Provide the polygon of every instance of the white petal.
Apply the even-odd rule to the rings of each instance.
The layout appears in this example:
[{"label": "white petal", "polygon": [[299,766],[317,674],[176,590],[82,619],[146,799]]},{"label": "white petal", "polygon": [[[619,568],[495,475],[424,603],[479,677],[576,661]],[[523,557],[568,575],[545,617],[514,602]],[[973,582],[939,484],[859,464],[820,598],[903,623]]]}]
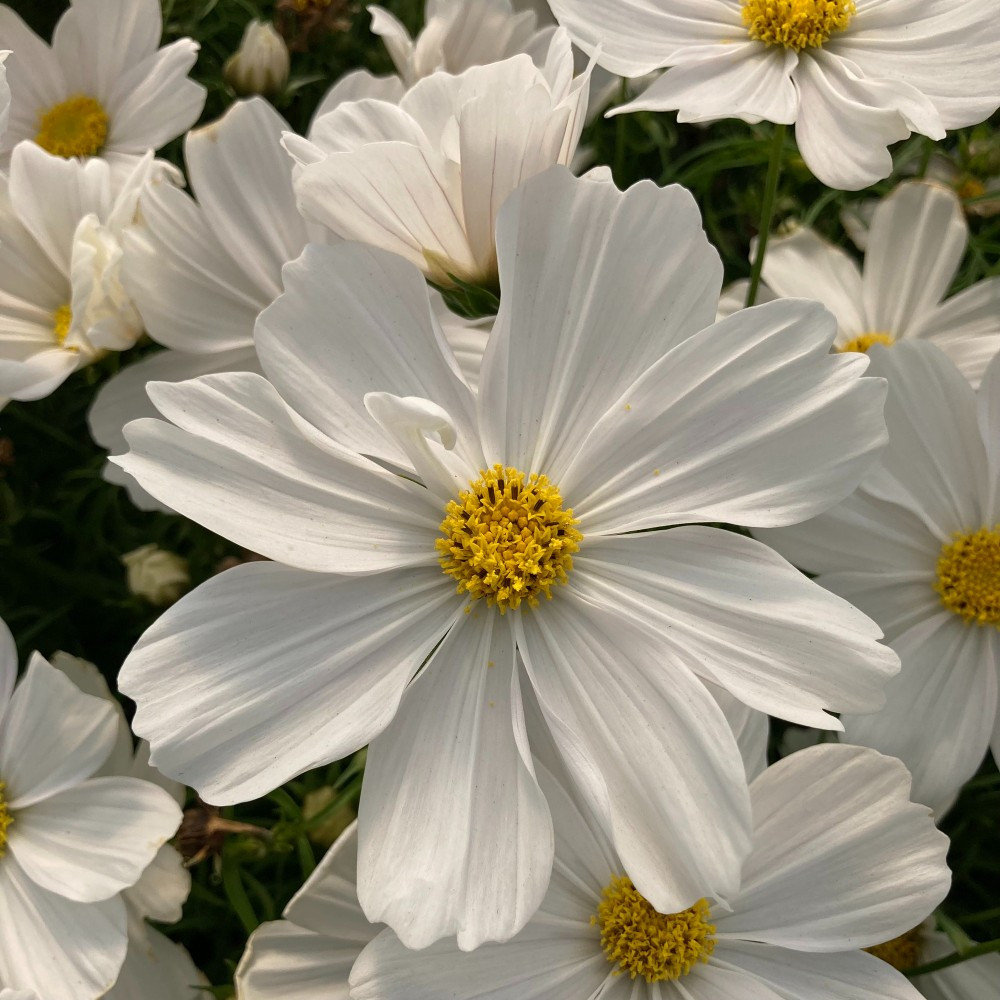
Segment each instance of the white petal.
[{"label": "white petal", "polygon": [[860,78],[845,61],[820,50],[812,50],[808,56],[800,58],[795,77],[800,96],[800,108],[795,132],[800,151],[806,163],[819,180],[827,186],[844,190],[860,190],[889,175],[892,170],[892,158],[886,146],[910,136],[910,129],[894,104],[898,93],[888,81],[874,81]]},{"label": "white petal", "polygon": [[636,98],[611,112],[615,114],[645,110],[660,111],[677,109],[679,122],[704,122],[733,117],[752,123],[764,120],[788,124],[794,123],[798,112],[799,99],[792,76],[798,61],[797,54],[781,47],[764,49],[756,42],[744,39],[719,48],[699,59],[692,59],[672,68],[657,79]]},{"label": "white petal", "polygon": [[8,855],[0,866],[0,924],[5,929],[0,941],[0,982],[15,987],[34,991],[40,998],[57,997],[61,1000],[94,1000],[105,993],[114,983],[125,958],[127,942],[125,905],[119,896],[99,903],[81,904],[45,890],[28,878],[14,857]]},{"label": "white petal", "polygon": [[125,891],[125,897],[132,912],[146,918],[165,923],[175,923],[181,919],[183,906],[189,895],[191,886],[191,875],[178,851],[167,843],[159,848],[152,862],[143,870],[139,880]]},{"label": "white petal", "polygon": [[892,641],[902,661],[902,672],[886,686],[886,707],[877,714],[865,717],[845,716],[845,738],[900,758],[913,775],[913,798],[940,812],[977,770],[987,752],[997,714],[998,698],[998,658],[994,628],[966,624],[943,608],[936,616],[916,624]]},{"label": "white petal", "polygon": [[0,359],[0,401],[6,398],[22,401],[32,401],[46,397],[63,383],[80,365],[80,355],[57,348],[49,350],[43,350],[24,360],[12,361]]},{"label": "white petal", "polygon": [[542,607],[517,614],[519,648],[546,719],[574,781],[609,832],[624,867],[644,896],[662,913],[679,912],[706,894],[725,899],[738,887],[740,863],[747,849],[749,830],[743,765],[734,737],[717,702],[683,664],[653,647],[644,634],[606,610],[584,603],[571,592],[560,592]]},{"label": "white petal", "polygon": [[[913,981],[925,1000],[1000,1000],[1000,954],[986,954],[926,976],[916,977]],[[927,962],[953,954],[955,949],[946,935],[939,932],[931,932],[922,957]]]},{"label": "white petal", "polygon": [[769,735],[769,720],[767,714],[751,708],[721,687],[706,681],[707,687],[721,707],[734,734],[743,760],[748,781],[752,781],[767,768],[767,754]]},{"label": "white petal", "polygon": [[884,962],[859,950],[832,954],[810,954],[747,941],[727,941],[719,945],[711,960],[736,968],[770,985],[783,1000],[923,1000],[921,993],[900,973]]},{"label": "white petal", "polygon": [[0,773],[6,783],[5,795],[11,808],[21,809],[77,784],[92,775],[112,752],[117,732],[116,711],[108,702],[82,693],[71,681],[36,653],[31,657],[26,671],[8,703],[0,732]]},{"label": "white petal", "polygon": [[292,164],[281,145],[281,135],[288,125],[266,100],[256,98],[234,104],[220,120],[188,134],[185,146],[185,157],[192,186],[209,228],[236,259],[246,274],[269,301],[281,292],[281,267],[299,255],[307,241],[306,225],[298,213],[292,183]]},{"label": "white petal", "polygon": [[899,669],[893,652],[876,641],[882,633],[870,619],[808,579],[764,544],[711,527],[687,526],[665,531],[586,542],[574,561],[573,584],[586,599],[613,609],[616,617],[653,630],[659,643],[690,669],[724,687],[741,700],[769,714],[819,728],[840,728],[827,711],[873,712],[884,703],[882,688]]},{"label": "white petal", "polygon": [[0,617],[0,719],[1,719],[9,701],[17,678],[18,668],[18,655],[14,638],[4,620]]},{"label": "white petal", "polygon": [[884,412],[891,442],[865,481],[865,489],[876,498],[895,502],[919,516],[942,545],[957,531],[976,531],[983,525],[980,498],[985,495],[985,453],[977,422],[975,393],[954,366],[936,347],[913,340],[886,349],[877,345],[870,350],[871,374],[884,376],[890,384]]},{"label": "white petal", "polygon": [[159,44],[162,28],[160,7],[156,0],[134,0],[125,8],[113,0],[74,0],[55,26],[52,38],[52,49],[62,68],[72,93],[83,93],[96,98],[106,105],[119,77],[130,68],[155,52]]},{"label": "white petal", "polygon": [[[406,570],[356,579],[305,573],[275,564],[250,563],[215,576],[164,613],[144,635],[126,661],[119,678],[120,689],[139,704],[133,728],[153,746],[152,763],[164,773],[198,789],[203,797],[218,804],[255,799],[305,770],[348,755],[363,746],[392,719],[406,683],[443,635],[460,604],[437,570]],[[197,692],[194,711],[188,693]]]},{"label": "white petal", "polygon": [[[694,968],[685,981],[685,988],[688,992],[688,998],[672,990],[663,1000],[706,1000],[786,1000],[785,996],[774,991],[770,986],[740,970],[713,960],[706,965],[699,965]],[[647,995],[640,1000],[655,1000]]]},{"label": "white petal", "polygon": [[418,121],[398,106],[397,102],[365,97],[359,100],[342,103],[333,110],[320,117],[316,117],[311,128],[308,141],[327,154],[354,151],[372,143],[398,141],[420,148],[431,148],[426,136]]},{"label": "white petal", "polygon": [[162,845],[175,832],[181,821],[181,809],[163,789],[138,779],[119,777],[95,778],[48,796],[45,800],[17,810],[16,821],[9,833],[9,848],[27,875],[42,887],[76,901],[93,902],[106,899],[135,884]]},{"label": "white petal", "polygon": [[[213,354],[196,354],[167,350],[150,355],[118,371],[99,388],[87,416],[88,426],[95,441],[110,453],[122,453],[128,446],[124,434],[125,424],[143,417],[155,417],[159,414],[147,395],[146,386],[151,381],[177,382],[221,371],[261,371],[255,353],[251,347]],[[142,510],[169,510],[144,490],[117,465],[108,462],[102,471],[104,479],[127,487],[131,501]]]},{"label": "white petal", "polygon": [[803,226],[790,235],[774,237],[768,245],[763,274],[767,286],[783,298],[809,298],[821,303],[837,317],[840,339],[849,339],[875,329],[866,321],[862,299],[861,272],[854,260],[841,248],[829,242],[810,229]]},{"label": "white petal", "polygon": [[170,183],[160,182],[147,187],[141,199],[141,223],[125,231],[122,279],[153,338],[168,347],[192,353],[212,353],[251,347],[255,316],[271,301],[268,289],[259,287],[238,264],[241,248],[226,249],[202,210],[188,195]]},{"label": "white petal", "polygon": [[207,92],[203,86],[187,77],[197,58],[199,45],[189,38],[182,38],[152,54],[119,77],[107,102],[111,120],[106,147],[117,151],[141,153],[149,149],[157,150],[192,127],[203,110]]},{"label": "white petal", "polygon": [[861,355],[829,355],[836,323],[820,305],[799,300],[780,300],[733,315],[685,341],[623,390],[592,428],[570,468],[556,482],[580,520],[583,534],[607,534],[695,521],[721,521],[758,527],[794,523],[821,512],[853,491],[886,439],[881,414],[886,385],[878,380],[860,378],[868,363]]},{"label": "white petal", "polygon": [[870,330],[860,332],[885,332],[897,338],[903,336],[944,298],[959,267],[967,245],[969,232],[960,201],[952,189],[926,182],[909,182],[901,185],[880,203],[872,218],[864,267],[864,302]]},{"label": "white petal", "polygon": [[525,735],[511,627],[495,610],[483,608],[462,616],[406,693],[394,723],[370,746],[359,819],[358,896],[369,920],[388,923],[408,947],[421,948],[455,933],[461,950],[472,950],[487,941],[507,940],[520,931],[542,901],[550,877],[554,838],[548,808],[536,782]]},{"label": "white petal", "polygon": [[675,57],[691,47],[722,43],[745,34],[734,4],[719,0],[672,0],[669,5],[661,0],[550,0],[550,6],[560,24],[569,30],[575,44],[591,55],[599,48],[599,64],[624,77],[638,77],[671,63]]},{"label": "white petal", "polygon": [[248,372],[205,376],[179,384],[154,383],[147,389],[157,408],[179,426],[148,419],[134,421],[124,430],[132,451],[113,460],[162,503],[251,550],[300,568],[330,572],[371,572],[393,567],[436,563],[433,541],[441,514],[427,497],[427,491],[388,473],[365,460],[339,450],[315,432],[310,435],[264,379]]},{"label": "white petal", "polygon": [[989,366],[984,374],[983,382],[977,395],[977,421],[986,450],[987,466],[986,475],[987,491],[984,499],[983,520],[985,524],[994,524],[1000,521],[1000,360],[994,360]]},{"label": "white petal", "polygon": [[333,246],[311,246],[284,271],[285,293],[263,312],[256,326],[256,345],[265,370],[284,401],[330,438],[350,450],[398,463],[407,463],[406,456],[377,425],[363,405],[368,391],[423,397],[442,407],[459,426],[459,452],[476,468],[481,467],[474,398],[460,376],[458,366],[431,309],[426,284],[418,270],[394,254],[352,243]]},{"label": "white petal", "polygon": [[595,996],[609,969],[596,929],[586,928],[589,933],[580,934],[532,924],[515,939],[502,945],[488,944],[470,953],[460,951],[447,941],[417,952],[408,950],[390,930],[382,933],[361,954],[351,974],[351,1000],[483,1000],[578,1000]]},{"label": "white petal", "polygon": [[143,941],[131,940],[125,962],[115,986],[102,1000],[205,1000],[207,981],[194,965],[190,956],[185,949],[154,929],[146,927]]},{"label": "white petal", "polygon": [[318,105],[314,113],[309,133],[311,138],[313,128],[323,116],[343,103],[369,98],[398,104],[404,92],[403,83],[397,75],[376,76],[366,69],[357,69],[348,72],[332,85]]},{"label": "white petal", "polygon": [[[501,307],[483,363],[480,391],[480,417],[487,459],[546,474],[559,485],[597,419],[638,376],[670,349],[714,321],[722,275],[718,254],[707,242],[693,197],[678,187],[660,189],[644,181],[623,194],[610,183],[574,179],[566,170],[555,168],[523,185],[506,203],[498,221],[497,242],[501,274]],[[670,234],[663,253],[649,254],[643,248],[664,246],[663,233]],[[573,246],[569,256],[552,248]]]},{"label": "white petal", "polygon": [[866,13],[865,22],[857,21],[857,28],[831,40],[831,49],[855,62],[871,75],[902,85],[915,87],[929,98],[940,112],[945,127],[951,130],[984,121],[1000,104],[1000,27],[978,0],[926,0],[922,4],[884,3]]},{"label": "white petal", "polygon": [[946,896],[952,877],[945,861],[949,840],[936,829],[927,807],[910,803],[910,777],[900,762],[866,749],[841,745],[822,745],[799,751],[772,766],[750,786],[754,815],[754,849],[744,865],[742,888],[732,903],[732,914],[716,914],[719,940],[737,938],[809,952],[835,952],[874,945],[900,935],[920,922]]},{"label": "white petal", "polygon": [[[384,45],[397,70],[404,79],[408,77],[412,62],[414,45],[411,37],[402,22],[391,13],[380,6],[374,5],[367,7],[371,17],[371,31],[382,39]],[[412,84],[412,79],[406,79],[407,84]]]}]

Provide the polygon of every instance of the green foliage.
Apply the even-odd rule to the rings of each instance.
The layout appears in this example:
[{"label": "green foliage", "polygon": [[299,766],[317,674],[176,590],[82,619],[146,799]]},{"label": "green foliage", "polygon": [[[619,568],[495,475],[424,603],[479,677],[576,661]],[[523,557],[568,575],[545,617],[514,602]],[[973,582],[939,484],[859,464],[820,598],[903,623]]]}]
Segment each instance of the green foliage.
[{"label": "green foliage", "polygon": [[[123,491],[100,478],[104,455],[90,439],[85,416],[96,389],[124,360],[113,356],[74,376],[49,398],[33,404],[10,404],[0,415],[0,453],[13,448],[12,463],[0,465],[0,614],[11,626],[23,656],[36,647],[47,655],[59,648],[96,662],[112,682],[125,655],[160,612],[127,590],[121,555],[150,541],[189,559],[194,585],[214,574],[226,557],[244,557],[233,545],[178,517],[136,510]],[[269,829],[267,841],[245,833],[229,838],[220,856],[194,868],[194,888],[182,921],[165,932],[184,943],[224,997],[249,931],[260,922],[276,918],[323,852],[308,836],[334,812],[356,804],[360,788],[360,766],[347,760],[303,775],[266,799],[223,811],[223,817]],[[597,118],[583,137],[597,164],[609,165],[620,188],[644,178],[690,188],[702,209],[706,231],[723,256],[728,281],[750,275],[749,249],[761,211],[773,127],[728,121],[705,127],[678,124],[673,116],[645,112],[611,119]],[[888,193],[904,176],[923,176],[942,151],[967,185],[969,209],[980,209],[990,201],[974,184],[1000,174],[1000,137],[995,122],[955,134],[941,148],[918,136],[896,148],[897,173],[863,194],[829,191],[813,178],[788,140],[777,198],[776,220],[801,219],[847,247],[839,211],[854,201]],[[990,761],[966,789],[944,826],[953,840],[954,889],[943,911],[972,940],[1000,939],[999,773]],[[204,122],[221,114],[236,97],[222,79],[222,65],[238,45],[247,20],[276,14],[273,0],[163,0],[167,39],[191,35],[202,44],[195,75],[209,90]],[[290,85],[276,103],[293,128],[303,131],[327,86],[356,66],[387,73],[392,67],[380,43],[368,32],[368,18],[359,2],[351,8],[349,28],[317,39],[306,52],[294,52]],[[971,217],[972,241],[954,290],[1000,272],[1000,218]],[[13,0],[12,6],[46,38],[64,6],[65,0]],[[495,302],[491,293],[464,285],[448,293],[453,305],[467,315],[479,315]],[[320,816],[303,817],[305,796],[327,786],[335,789],[334,801]],[[386,4],[415,31],[422,17],[421,0],[387,0]],[[164,154],[181,165],[181,143],[177,140]],[[149,349],[148,345],[133,350],[125,364]]]}]

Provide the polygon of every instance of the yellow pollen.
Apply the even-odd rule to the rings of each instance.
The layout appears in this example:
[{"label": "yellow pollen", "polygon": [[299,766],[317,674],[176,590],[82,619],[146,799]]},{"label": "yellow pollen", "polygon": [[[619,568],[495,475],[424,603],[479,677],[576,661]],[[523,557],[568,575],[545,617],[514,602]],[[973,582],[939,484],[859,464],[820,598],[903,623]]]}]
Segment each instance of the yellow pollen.
[{"label": "yellow pollen", "polygon": [[443,537],[436,540],[441,568],[458,582],[458,590],[497,606],[501,613],[518,608],[523,601],[536,608],[539,594],[551,599],[551,587],[567,581],[573,557],[582,539],[571,509],[563,509],[561,494],[543,475],[526,475],[517,470],[497,464],[447,505],[445,517],[440,526]]},{"label": "yellow pollen", "polygon": [[983,528],[972,534],[955,533],[952,541],[942,547],[937,563],[937,581],[934,588],[945,607],[959,615],[969,624],[1000,626],[1000,524],[991,529]]},{"label": "yellow pollen", "polygon": [[53,314],[53,332],[59,344],[63,345],[69,333],[72,322],[72,311],[70,305],[62,305]]},{"label": "yellow pollen", "polygon": [[642,976],[649,983],[678,979],[689,974],[698,962],[706,963],[715,949],[715,925],[709,922],[711,915],[709,904],[703,899],[681,913],[661,914],[636,890],[629,877],[614,877],[603,892],[603,897],[590,924],[600,927],[602,946],[608,961],[619,966],[612,975],[628,974],[632,980]]},{"label": "yellow pollen", "polygon": [[916,967],[920,964],[922,947],[922,940],[921,929],[919,926],[891,940],[864,950],[892,966],[899,971],[905,971]]},{"label": "yellow pollen", "polygon": [[974,178],[970,178],[959,184],[956,190],[960,198],[964,199],[968,199],[980,197],[987,193],[987,189],[984,183]]},{"label": "yellow pollen", "polygon": [[871,332],[857,336],[840,348],[840,352],[847,352],[866,353],[874,344],[881,344],[886,346],[890,346],[894,343],[894,339],[891,334],[884,332]]},{"label": "yellow pollen", "polygon": [[758,40],[769,46],[779,45],[797,52],[803,49],[821,47],[837,32],[845,30],[856,12],[855,0],[742,0],[742,18],[751,39]]},{"label": "yellow pollen", "polygon": [[107,138],[109,119],[102,105],[94,98],[78,94],[40,114],[38,131],[34,141],[49,153],[63,158],[93,156],[100,152]]},{"label": "yellow pollen", "polygon": [[14,820],[9,810],[5,796],[6,786],[5,782],[0,779],[0,859],[6,854],[7,834],[7,830]]}]

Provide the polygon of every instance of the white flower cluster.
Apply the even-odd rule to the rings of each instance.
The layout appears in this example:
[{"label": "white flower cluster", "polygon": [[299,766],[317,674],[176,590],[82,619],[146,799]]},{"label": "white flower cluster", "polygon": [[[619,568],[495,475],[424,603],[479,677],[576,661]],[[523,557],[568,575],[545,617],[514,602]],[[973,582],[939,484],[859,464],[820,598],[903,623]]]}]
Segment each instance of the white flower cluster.
[{"label": "white flower cluster", "polygon": [[[32,658],[19,684],[13,638],[0,629],[0,999],[76,1000],[204,997],[191,957],[144,921],[176,922],[190,883],[172,846],[185,785],[220,807],[258,799],[306,771],[369,747],[359,814],[278,920],[254,932],[235,977],[239,1000],[998,1000],[1000,957],[986,956],[910,980],[901,974],[955,950],[929,917],[949,891],[948,840],[935,826],[1000,737],[1000,276],[947,297],[970,237],[958,196],[940,184],[907,180],[875,208],[864,263],[802,226],[760,247],[760,304],[744,309],[745,287],[723,290],[723,268],[691,192],[643,181],[621,192],[604,170],[573,176],[597,64],[629,79],[665,69],[624,111],[678,109],[681,123],[731,117],[794,126],[803,160],[823,184],[856,190],[891,174],[890,142],[978,123],[1000,107],[1000,20],[985,0],[551,0],[559,28],[504,0],[427,0],[426,26],[415,40],[386,9],[370,8],[399,76],[353,73],[332,88],[303,137],[260,96],[236,102],[222,118],[193,131],[206,91],[188,78],[198,47],[187,38],[162,48],[159,0],[72,0],[48,46],[0,5],[4,83],[0,233],[0,403],[48,397],[74,372],[147,337],[164,348],[124,367],[97,392],[88,420],[95,440],[114,454],[105,474],[143,508],[174,512],[265,558],[227,570],[188,592],[185,560],[147,545],[125,556],[133,591],[167,607],[138,642],[119,673],[140,747],[95,669],[66,655]],[[288,49],[255,25],[228,75],[248,90],[276,92],[288,80]],[[841,736],[767,765],[768,716]],[[472,287],[500,303],[495,317],[460,317],[445,303]],[[154,153],[183,133],[186,177]]]}]

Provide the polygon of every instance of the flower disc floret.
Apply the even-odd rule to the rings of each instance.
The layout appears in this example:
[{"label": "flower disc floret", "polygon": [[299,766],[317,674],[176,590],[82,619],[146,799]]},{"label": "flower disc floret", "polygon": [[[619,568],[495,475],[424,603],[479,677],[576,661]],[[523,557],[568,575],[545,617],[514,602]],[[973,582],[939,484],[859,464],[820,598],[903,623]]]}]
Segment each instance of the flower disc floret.
[{"label": "flower disc floret", "polygon": [[1000,626],[1000,524],[991,529],[985,527],[972,534],[955,533],[953,541],[943,546],[937,562],[937,581],[934,588],[945,606],[971,624]]},{"label": "flower disc floret", "polygon": [[104,146],[108,133],[109,118],[101,103],[94,98],[83,95],[76,95],[40,114],[38,131],[34,141],[49,153],[65,158],[97,155]]},{"label": "flower disc floret", "polygon": [[6,783],[0,779],[0,859],[6,854],[7,835],[7,831],[13,821],[13,817],[10,812],[5,796],[6,788]]},{"label": "flower disc floret", "polygon": [[72,322],[72,311],[70,305],[62,305],[53,314],[53,332],[58,343],[62,346],[65,342],[71,328]]},{"label": "flower disc floret", "polygon": [[615,877],[605,889],[596,914],[590,922],[600,928],[602,946],[608,961],[619,966],[614,975],[628,974],[632,980],[641,977],[650,983],[678,979],[689,974],[698,962],[707,962],[714,950],[716,926],[709,922],[711,915],[709,904],[703,899],[682,912],[662,915],[637,891],[629,877]]},{"label": "flower disc floret", "polygon": [[743,0],[742,18],[751,39],[758,40],[769,46],[779,45],[797,52],[807,48],[821,48],[834,34],[847,28],[856,11],[855,0]]},{"label": "flower disc floret", "polygon": [[550,599],[552,586],[566,582],[572,566],[572,556],[582,539],[571,509],[564,509],[560,491],[543,475],[527,475],[514,468],[496,464],[449,504],[440,527],[443,537],[436,541],[441,567],[458,582],[458,590],[497,606],[502,613],[519,607],[524,600],[533,608],[539,604],[539,593]]},{"label": "flower disc floret", "polygon": [[841,352],[867,353],[870,348],[877,344],[890,346],[895,342],[893,336],[886,332],[868,332],[860,335],[849,341],[840,348]]},{"label": "flower disc floret", "polygon": [[905,971],[917,967],[920,963],[923,942],[921,928],[918,926],[891,940],[864,950],[892,966],[899,971]]}]

